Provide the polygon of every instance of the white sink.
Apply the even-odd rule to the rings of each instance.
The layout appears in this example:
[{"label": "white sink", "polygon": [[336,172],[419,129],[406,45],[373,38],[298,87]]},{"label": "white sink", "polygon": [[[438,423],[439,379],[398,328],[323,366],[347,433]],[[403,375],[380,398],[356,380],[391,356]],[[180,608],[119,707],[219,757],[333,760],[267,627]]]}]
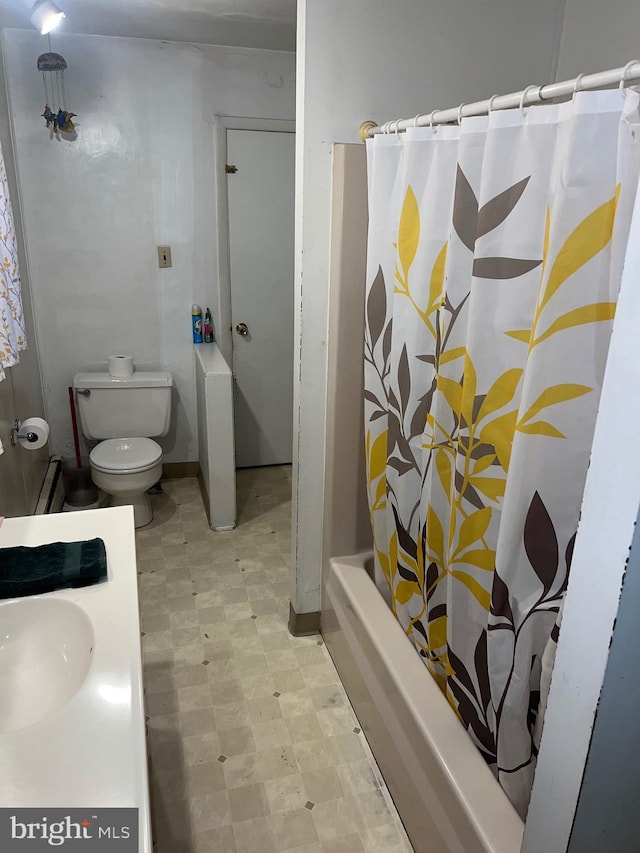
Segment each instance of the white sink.
[{"label": "white sink", "polygon": [[0,733],[14,731],[28,727],[50,716],[66,705],[82,686],[90,669],[95,641],[92,624],[84,610],[72,602],[61,598],[48,597],[14,600],[0,605]]}]

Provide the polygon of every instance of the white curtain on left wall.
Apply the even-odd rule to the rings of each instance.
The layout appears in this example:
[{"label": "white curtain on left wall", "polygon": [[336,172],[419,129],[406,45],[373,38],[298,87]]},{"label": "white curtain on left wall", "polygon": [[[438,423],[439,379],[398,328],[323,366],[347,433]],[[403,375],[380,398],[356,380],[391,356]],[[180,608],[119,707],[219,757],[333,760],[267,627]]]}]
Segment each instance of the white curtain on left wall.
[{"label": "white curtain on left wall", "polygon": [[0,145],[0,327],[0,381],[5,378],[4,368],[11,367],[19,362],[19,352],[27,349],[26,337],[21,292],[17,245],[11,204],[2,149]]}]

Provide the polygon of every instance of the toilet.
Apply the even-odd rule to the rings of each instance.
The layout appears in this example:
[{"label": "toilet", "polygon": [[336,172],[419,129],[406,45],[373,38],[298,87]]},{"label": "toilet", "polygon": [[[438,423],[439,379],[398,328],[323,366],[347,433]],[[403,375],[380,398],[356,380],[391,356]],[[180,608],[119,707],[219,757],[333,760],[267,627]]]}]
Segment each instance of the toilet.
[{"label": "toilet", "polygon": [[90,453],[91,475],[95,484],[110,496],[109,506],[132,505],[134,510],[134,524],[137,529],[151,522],[153,514],[147,490],[160,480],[162,472],[162,448],[152,438],[166,435],[170,425],[173,376],[168,372],[134,371],[131,376],[115,377],[107,373],[79,373],[74,376],[73,384],[83,436],[92,442],[99,441]]}]

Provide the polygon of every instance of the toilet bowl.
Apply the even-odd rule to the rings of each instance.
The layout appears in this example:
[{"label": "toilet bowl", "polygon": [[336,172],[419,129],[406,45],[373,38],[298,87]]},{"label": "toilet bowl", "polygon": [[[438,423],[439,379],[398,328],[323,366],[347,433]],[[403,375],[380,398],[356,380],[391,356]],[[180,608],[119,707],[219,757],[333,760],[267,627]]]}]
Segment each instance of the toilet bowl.
[{"label": "toilet bowl", "polygon": [[110,506],[132,505],[134,510],[134,524],[137,529],[150,523],[153,517],[151,505],[147,490],[160,480],[162,473],[162,449],[154,440],[145,437],[107,439],[101,442],[93,449],[90,455],[91,473],[94,483],[110,496]]}]

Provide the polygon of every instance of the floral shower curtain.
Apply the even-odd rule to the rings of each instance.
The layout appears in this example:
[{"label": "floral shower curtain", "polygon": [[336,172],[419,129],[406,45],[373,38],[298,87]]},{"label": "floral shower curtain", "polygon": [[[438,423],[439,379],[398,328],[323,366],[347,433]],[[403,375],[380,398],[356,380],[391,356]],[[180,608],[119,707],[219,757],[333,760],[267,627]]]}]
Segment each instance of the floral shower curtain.
[{"label": "floral shower curtain", "polygon": [[2,150],[0,146],[0,381],[5,378],[4,368],[13,366],[19,361],[19,352],[27,348],[20,284],[17,247],[13,217]]},{"label": "floral shower curtain", "polygon": [[526,814],[537,754],[542,662],[552,660],[578,519],[639,168],[639,95],[617,91],[579,93],[568,103],[508,111],[463,120],[460,127],[412,128],[404,135],[381,135],[368,142],[369,226],[365,350],[365,424],[369,497],[378,578],[390,586],[394,613],[519,812]]}]

